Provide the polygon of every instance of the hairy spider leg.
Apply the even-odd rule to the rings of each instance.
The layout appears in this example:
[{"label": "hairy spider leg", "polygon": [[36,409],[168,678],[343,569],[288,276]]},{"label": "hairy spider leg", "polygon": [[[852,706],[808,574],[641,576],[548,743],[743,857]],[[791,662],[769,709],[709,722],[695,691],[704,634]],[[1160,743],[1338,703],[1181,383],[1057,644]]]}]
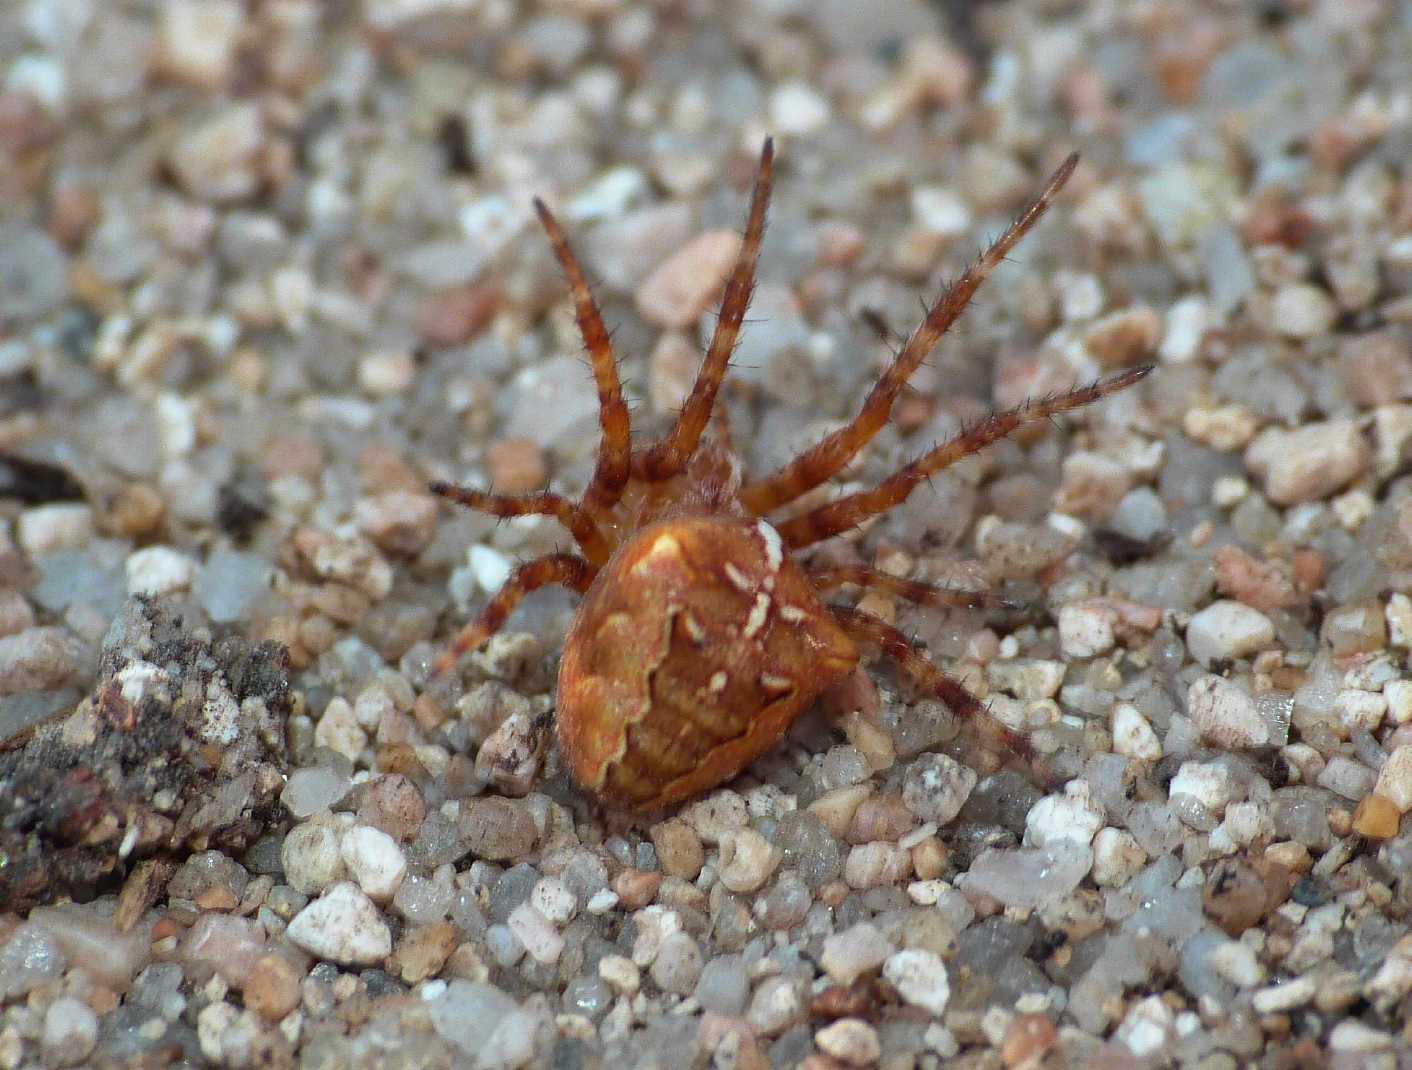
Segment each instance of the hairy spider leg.
[{"label": "hairy spider leg", "polygon": [[611,547],[591,515],[581,506],[560,495],[548,492],[518,496],[501,495],[456,485],[443,481],[433,481],[428,485],[431,492],[466,507],[501,518],[509,518],[528,515],[544,515],[554,517],[570,532],[588,560],[597,566],[603,564],[611,554]]},{"label": "hairy spider leg", "polygon": [[933,584],[897,577],[873,568],[859,565],[834,566],[807,568],[806,573],[812,584],[821,592],[847,585],[876,589],[921,606],[942,606],[979,609],[1022,610],[1027,604],[999,596],[987,591],[979,591]]},{"label": "hairy spider leg", "polygon": [[1071,154],[1050,178],[1039,195],[1009,227],[936,300],[921,323],[870,392],[853,421],[830,434],[772,474],[746,484],[739,495],[746,509],[760,517],[794,500],[840,473],[887,423],[896,400],[916,370],[966,308],[981,285],[1041,217],[1077,167],[1078,154]]},{"label": "hairy spider leg", "polygon": [[765,226],[765,219],[773,181],[773,139],[767,138],[763,147],[751,199],[747,224],[739,255],[727,282],[714,334],[691,393],[687,397],[670,434],[637,457],[639,475],[650,481],[667,480],[682,472],[697,449],[713,409],[753,293],[755,272]]},{"label": "hairy spider leg", "polygon": [[577,555],[565,553],[551,553],[521,564],[476,618],[461,629],[453,641],[438,657],[433,665],[433,674],[441,674],[451,669],[466,654],[476,649],[498,631],[524,596],[544,586],[560,584],[581,593],[587,591],[598,571],[597,566]]},{"label": "hairy spider leg", "polygon": [[541,199],[535,197],[534,208],[549,238],[555,255],[568,281],[578,327],[590,358],[598,394],[602,434],[594,473],[579,503],[580,508],[592,514],[611,507],[620,499],[629,478],[631,458],[631,427],[629,411],[624,398],[611,340],[580,264],[557,221]]},{"label": "hairy spider leg", "polygon": [[915,649],[904,633],[872,614],[850,607],[829,605],[829,610],[845,633],[857,643],[875,646],[896,662],[899,668],[920,690],[941,700],[960,719],[967,723],[988,744],[1005,753],[1011,753],[1027,761],[1033,756],[1029,741],[1022,735],[995,719],[984,704],[969,692],[963,685],[940,670]]},{"label": "hairy spider leg", "polygon": [[1153,370],[1152,364],[1132,368],[1069,391],[1028,402],[1012,409],[991,413],[907,465],[873,489],[850,494],[775,525],[785,544],[792,548],[802,548],[854,528],[868,518],[885,512],[902,503],[927,478],[1024,426],[1084,406],[1137,383]]}]

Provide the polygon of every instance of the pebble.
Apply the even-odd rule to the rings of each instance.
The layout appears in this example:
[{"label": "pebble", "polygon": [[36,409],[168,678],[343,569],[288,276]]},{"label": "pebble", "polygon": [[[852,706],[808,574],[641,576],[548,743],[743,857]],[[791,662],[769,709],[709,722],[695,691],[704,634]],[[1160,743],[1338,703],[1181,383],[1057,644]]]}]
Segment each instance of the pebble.
[{"label": "pebble", "polygon": [[665,936],[650,968],[652,978],[659,988],[666,992],[684,996],[691,994],[696,987],[703,971],[703,954],[696,941],[684,931],[674,931]]},{"label": "pebble", "polygon": [[678,818],[655,824],[649,832],[662,870],[667,875],[690,881],[696,879],[705,861],[705,852],[700,837],[688,823]]},{"label": "pebble", "polygon": [[1400,813],[1395,803],[1383,795],[1376,792],[1368,795],[1359,802],[1353,817],[1353,830],[1360,835],[1376,840],[1390,839],[1397,834],[1400,824]]},{"label": "pebble", "polygon": [[359,825],[348,830],[342,835],[340,851],[345,868],[366,895],[378,902],[390,901],[400,886],[407,870],[406,858],[395,840],[385,832],[375,828]]},{"label": "pebble", "polygon": [[1309,1003],[1317,993],[1318,981],[1314,975],[1307,974],[1256,991],[1252,996],[1252,1005],[1258,1014],[1271,1014],[1288,1012]]},{"label": "pebble", "polygon": [[957,816],[977,783],[977,773],[944,754],[933,753],[920,756],[909,766],[903,782],[902,801],[909,811],[922,821],[935,822],[939,827],[948,824]]},{"label": "pebble", "polygon": [[1412,809],[1412,745],[1398,746],[1385,761],[1379,774],[1374,791],[1378,795],[1386,799],[1396,807],[1399,813],[1405,814]]},{"label": "pebble", "polygon": [[909,948],[889,954],[883,966],[883,977],[895,987],[906,1002],[923,1008],[933,1015],[940,1017],[945,1011],[951,994],[947,969],[943,960],[933,951],[915,948]]},{"label": "pebble", "polygon": [[512,438],[496,439],[486,450],[486,466],[492,486],[497,493],[512,495],[527,494],[542,487],[549,476],[544,452],[536,442],[528,438]]},{"label": "pebble", "polygon": [[1220,762],[1203,763],[1188,760],[1180,766],[1169,784],[1169,796],[1185,795],[1194,799],[1213,816],[1219,817],[1234,796],[1236,787],[1228,767]]},{"label": "pebble", "polygon": [[296,915],[285,930],[286,939],[317,957],[343,965],[366,966],[379,964],[391,953],[391,933],[376,905],[352,882],[336,883]]},{"label": "pebble", "polygon": [[745,828],[726,833],[720,840],[720,862],[718,874],[721,883],[731,891],[741,893],[754,891],[763,886],[779,862],[779,852],[755,829]]},{"label": "pebble", "polygon": [[400,556],[415,556],[428,546],[435,535],[437,514],[437,499],[430,494],[403,489],[395,489],[357,499],[354,508],[354,519],[359,529],[382,551]]},{"label": "pebble", "polygon": [[181,941],[180,956],[185,963],[199,966],[204,977],[213,971],[231,985],[238,986],[243,984],[257,961],[267,951],[264,929],[254,920],[212,912],[202,915],[186,932]]},{"label": "pebble", "polygon": [[1094,882],[1100,887],[1122,887],[1139,874],[1146,864],[1149,856],[1131,833],[1124,829],[1105,827],[1096,834],[1093,841],[1094,860],[1092,874]]},{"label": "pebble", "polygon": [[498,861],[521,858],[532,850],[538,834],[533,817],[526,808],[513,800],[489,797],[463,801],[457,825],[461,836],[471,851],[481,858],[490,861]]},{"label": "pebble", "polygon": [[168,156],[173,174],[186,191],[200,200],[227,202],[244,200],[257,190],[260,179],[260,152],[266,140],[260,109],[255,103],[238,103],[225,106],[213,114],[194,123],[176,140]]},{"label": "pebble", "polygon": [[54,503],[33,507],[20,513],[16,522],[16,536],[21,547],[31,556],[38,556],[66,549],[82,548],[94,538],[94,519],[91,507],[81,503]]},{"label": "pebble", "polygon": [[1040,848],[1065,843],[1087,848],[1105,823],[1103,808],[1093,797],[1091,788],[1085,780],[1077,779],[1066,784],[1063,795],[1051,795],[1043,797],[1030,809],[1025,822],[1026,843]]},{"label": "pebble", "polygon": [[44,316],[60,306],[68,296],[70,288],[68,259],[61,248],[44,230],[19,222],[16,216],[0,224],[0,319],[21,323]]},{"label": "pebble", "polygon": [[285,837],[281,849],[282,869],[290,886],[307,895],[317,894],[346,875],[341,848],[341,837],[338,829],[324,822],[312,821],[295,826]]},{"label": "pebble", "polygon": [[1275,294],[1271,304],[1271,322],[1276,331],[1288,337],[1298,339],[1314,339],[1327,335],[1334,323],[1338,313],[1336,303],[1321,287],[1307,283],[1295,283],[1280,288]]},{"label": "pebble", "polygon": [[1058,612],[1058,625],[1061,648],[1069,658],[1090,658],[1104,653],[1113,648],[1116,642],[1114,614],[1105,604],[1096,600],[1063,606]]},{"label": "pebble", "polygon": [[507,924],[510,930],[523,946],[524,950],[537,962],[548,964],[557,962],[564,949],[564,940],[553,923],[526,901],[510,912]]},{"label": "pebble", "polygon": [[85,655],[83,644],[65,628],[42,626],[28,628],[16,634],[0,637],[0,696],[54,690],[70,682],[78,673]]},{"label": "pebble", "polygon": [[740,251],[741,235],[733,230],[718,230],[701,234],[655,267],[637,288],[634,298],[638,312],[646,321],[660,327],[681,330],[694,324],[719,292]]},{"label": "pebble", "polygon": [[72,1066],[84,1062],[96,1047],[99,1025],[97,1016],[87,1004],[71,996],[60,996],[50,1004],[44,1016],[41,1046],[46,1060],[54,1066]]},{"label": "pebble", "polygon": [[165,76],[207,90],[216,89],[225,84],[230,76],[242,26],[242,9],[235,0],[170,0],[163,7],[154,62],[156,69]]},{"label": "pebble", "polygon": [[1236,601],[1219,600],[1194,615],[1189,622],[1186,633],[1187,647],[1194,659],[1208,665],[1217,659],[1242,658],[1273,645],[1275,640],[1275,629],[1270,619],[1258,610]]},{"label": "pebble", "polygon": [[773,91],[769,103],[769,107],[772,129],[783,135],[806,136],[817,132],[827,126],[832,116],[832,110],[829,101],[805,82],[791,81],[780,85]]},{"label": "pebble", "polygon": [[881,1054],[881,1046],[876,1030],[865,1021],[855,1018],[842,1018],[815,1033],[815,1043],[821,1051],[850,1066],[868,1066],[877,1062]]},{"label": "pebble", "polygon": [[892,950],[888,941],[874,925],[868,922],[860,922],[844,930],[827,936],[824,940],[819,962],[831,980],[838,984],[849,985],[860,976],[881,966]]},{"label": "pebble", "polygon": [[266,954],[254,963],[242,987],[245,1006],[268,1021],[279,1021],[298,1007],[301,1000],[304,975],[285,954]]},{"label": "pebble", "polygon": [[747,1021],[760,1035],[771,1036],[781,1033],[803,1018],[805,1007],[797,982],[785,977],[773,976],[764,978],[757,987],[745,1015]]},{"label": "pebble", "polygon": [[1205,675],[1196,679],[1188,689],[1186,702],[1189,715],[1202,736],[1221,746],[1233,749],[1259,748],[1268,744],[1269,726],[1252,697],[1240,686],[1219,676]]},{"label": "pebble", "polygon": [[1085,330],[1083,338],[1088,351],[1103,369],[1115,369],[1128,367],[1144,362],[1155,353],[1162,334],[1162,317],[1157,311],[1146,305],[1136,304],[1098,319]]},{"label": "pebble", "polygon": [[1115,753],[1127,757],[1156,762],[1164,754],[1162,744],[1151,724],[1138,708],[1130,703],[1120,702],[1113,706],[1112,725],[1113,747]]},{"label": "pebble", "polygon": [[1294,430],[1270,428],[1260,433],[1244,452],[1244,462],[1247,468],[1263,481],[1267,497],[1276,505],[1288,506],[1322,499],[1341,489],[1364,472],[1370,458],[1370,451],[1356,423],[1351,420],[1335,420],[1305,425]]},{"label": "pebble", "polygon": [[136,596],[159,597],[173,594],[191,588],[197,571],[196,562],[170,546],[151,546],[132,552],[125,561],[128,593]]},{"label": "pebble", "polygon": [[303,820],[323,810],[330,809],[343,799],[351,787],[351,780],[348,775],[328,765],[321,765],[298,769],[291,773],[279,799],[297,820]]},{"label": "pebble", "polygon": [[532,1014],[522,1009],[513,998],[489,984],[456,979],[449,982],[440,996],[430,1002],[429,1010],[433,1027],[444,1040],[455,1045],[474,1060],[469,1064],[479,1070],[514,1070],[527,1064],[533,1054],[539,1020]]},{"label": "pebble", "polygon": [[[741,956],[733,954],[723,954],[710,959],[704,963],[694,994],[704,1011],[734,1018],[740,1017],[744,1012],[750,993],[749,978]],[[600,966],[600,976],[604,976],[602,960]]]}]

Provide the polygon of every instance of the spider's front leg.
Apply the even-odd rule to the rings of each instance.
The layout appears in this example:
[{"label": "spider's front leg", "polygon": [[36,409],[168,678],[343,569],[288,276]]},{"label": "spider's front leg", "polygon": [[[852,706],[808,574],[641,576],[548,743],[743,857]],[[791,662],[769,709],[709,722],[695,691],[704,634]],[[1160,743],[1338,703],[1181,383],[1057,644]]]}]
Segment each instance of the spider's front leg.
[{"label": "spider's front leg", "polygon": [[542,587],[557,583],[582,593],[587,591],[598,571],[597,566],[576,555],[564,553],[546,555],[520,565],[474,621],[468,623],[433,664],[433,674],[440,674],[449,670],[466,654],[479,647],[498,631],[524,596]]}]

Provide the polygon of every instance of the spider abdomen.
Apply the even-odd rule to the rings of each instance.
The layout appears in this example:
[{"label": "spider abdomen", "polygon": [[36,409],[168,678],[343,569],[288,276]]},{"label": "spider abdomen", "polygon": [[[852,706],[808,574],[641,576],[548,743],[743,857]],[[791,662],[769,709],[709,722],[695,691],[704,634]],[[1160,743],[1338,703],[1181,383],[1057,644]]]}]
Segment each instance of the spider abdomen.
[{"label": "spider abdomen", "polygon": [[786,556],[780,538],[768,522],[731,516],[690,516],[651,524],[624,543],[593,581],[566,640],[559,675],[557,723],[561,745],[576,781],[613,804],[648,811],[682,800],[730,778],[777,743],[795,719],[823,691],[857,664],[858,650],[822,604],[801,567]]}]

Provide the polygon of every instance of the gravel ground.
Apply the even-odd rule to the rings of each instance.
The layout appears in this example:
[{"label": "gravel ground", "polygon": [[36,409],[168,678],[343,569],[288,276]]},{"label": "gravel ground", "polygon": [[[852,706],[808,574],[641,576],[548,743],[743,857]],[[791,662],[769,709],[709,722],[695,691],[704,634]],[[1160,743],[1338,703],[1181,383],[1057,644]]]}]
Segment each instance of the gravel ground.
[{"label": "gravel ground", "polygon": [[[0,753],[0,1066],[598,1067],[1391,1067],[1412,1065],[1412,598],[1412,8],[1389,0],[1111,3],[775,0],[9,0],[0,14]],[[639,435],[661,431],[690,383],[765,134],[779,146],[776,192],[752,312],[727,399],[746,466],[761,473],[848,418],[892,352],[872,321],[905,335],[927,297],[1013,215],[1071,149],[1084,160],[1056,205],[939,348],[873,449],[828,492],[868,485],[978,413],[1144,361],[1160,365],[1138,388],[965,460],[899,509],[817,555],[919,579],[992,585],[1032,607],[1018,614],[926,609],[864,596],[1031,739],[1045,773],[985,763],[940,704],[914,700],[884,661],[868,666],[735,783],[650,825],[602,813],[536,743],[574,598],[536,594],[457,675],[431,680],[430,661],[519,559],[565,545],[552,522],[495,522],[437,506],[427,480],[576,493],[593,470],[597,405],[562,281],[529,206],[534,194],[554,205],[584,258],[614,335]]]}]

